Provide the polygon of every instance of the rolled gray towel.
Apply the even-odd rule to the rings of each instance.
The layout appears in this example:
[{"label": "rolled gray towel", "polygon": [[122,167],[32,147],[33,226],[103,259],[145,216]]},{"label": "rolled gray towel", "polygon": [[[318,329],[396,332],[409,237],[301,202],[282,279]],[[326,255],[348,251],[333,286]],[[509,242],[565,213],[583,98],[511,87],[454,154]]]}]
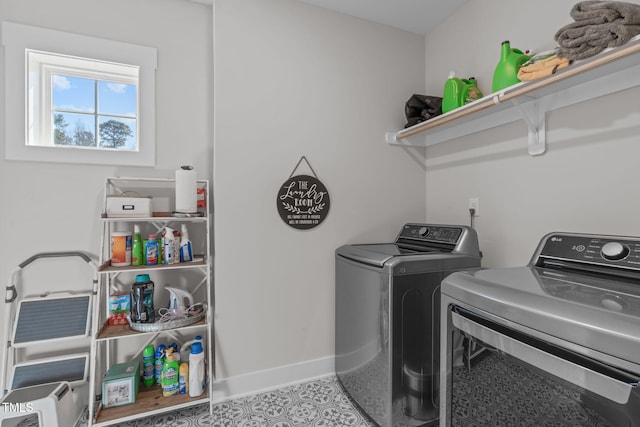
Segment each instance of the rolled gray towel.
[{"label": "rolled gray towel", "polygon": [[599,46],[591,46],[588,44],[584,44],[580,46],[573,48],[565,48],[559,47],[557,51],[557,56],[560,57],[569,59],[573,61],[581,60],[586,59],[599,53],[604,49]]},{"label": "rolled gray towel", "polygon": [[592,46],[599,46],[604,50],[612,40],[612,37],[607,28],[603,28],[603,26],[608,26],[612,24],[602,24],[600,25],[594,25],[585,27],[569,28],[560,33],[556,40],[559,46],[563,48],[576,48],[588,43]]},{"label": "rolled gray towel", "polygon": [[590,0],[580,2],[573,6],[570,12],[570,16],[576,21],[600,21],[592,23],[596,24],[598,23],[613,22],[633,25],[640,24],[640,5],[631,3],[615,1],[598,1]]},{"label": "rolled gray towel", "polygon": [[633,37],[640,34],[640,5],[625,2],[613,1],[601,1],[589,0],[580,2],[574,5],[570,12],[575,21],[559,29],[554,36],[555,41],[559,44],[558,56],[573,60],[585,59],[598,53],[608,47],[616,47],[625,44]]},{"label": "rolled gray towel", "polygon": [[613,23],[595,25],[579,28],[572,28],[565,31],[556,39],[559,45],[557,56],[573,60],[585,59],[596,54],[609,47],[617,47],[626,43],[632,38],[640,33],[640,25],[629,25]]}]

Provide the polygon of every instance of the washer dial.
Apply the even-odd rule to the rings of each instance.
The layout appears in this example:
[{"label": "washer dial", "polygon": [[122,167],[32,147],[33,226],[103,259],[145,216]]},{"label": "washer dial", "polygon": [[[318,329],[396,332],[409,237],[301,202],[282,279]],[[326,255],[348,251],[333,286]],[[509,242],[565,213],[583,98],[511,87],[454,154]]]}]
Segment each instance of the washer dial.
[{"label": "washer dial", "polygon": [[623,259],[630,253],[629,248],[625,245],[618,242],[608,242],[603,246],[601,250],[601,254],[604,258],[608,260],[615,261]]}]

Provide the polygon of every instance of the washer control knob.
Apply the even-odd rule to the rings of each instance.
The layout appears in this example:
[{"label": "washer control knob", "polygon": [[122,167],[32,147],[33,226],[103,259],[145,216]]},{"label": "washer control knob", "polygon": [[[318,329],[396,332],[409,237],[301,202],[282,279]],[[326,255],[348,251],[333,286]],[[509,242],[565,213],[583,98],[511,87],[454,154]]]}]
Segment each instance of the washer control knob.
[{"label": "washer control knob", "polygon": [[609,242],[604,245],[601,250],[601,254],[605,259],[614,261],[624,259],[629,253],[629,249],[627,246],[617,242]]},{"label": "washer control knob", "polygon": [[425,237],[428,233],[429,229],[426,227],[422,227],[418,230],[418,234],[422,237]]}]

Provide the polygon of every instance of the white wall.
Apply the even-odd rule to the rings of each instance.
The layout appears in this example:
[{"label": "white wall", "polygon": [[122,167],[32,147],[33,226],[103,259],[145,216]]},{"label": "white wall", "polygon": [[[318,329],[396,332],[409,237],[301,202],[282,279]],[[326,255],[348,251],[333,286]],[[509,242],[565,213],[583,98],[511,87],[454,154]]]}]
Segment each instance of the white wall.
[{"label": "white wall", "polygon": [[[640,131],[639,87],[624,93],[614,94],[547,113],[547,153],[539,157],[530,157],[526,150],[527,131],[523,120],[427,148],[427,220],[434,222],[468,223],[468,198],[479,197],[480,216],[475,220],[486,267],[526,264],[541,237],[552,230],[640,236],[640,199],[637,195],[637,169],[640,152],[637,136]],[[426,80],[427,93],[440,93],[450,69],[462,76],[475,75],[484,94],[491,92],[491,80],[503,40],[511,40],[511,46],[523,49],[546,49],[554,47],[553,35],[562,26],[574,21],[568,14],[575,1],[542,0],[535,2],[515,2],[508,0],[470,0],[465,7],[451,17],[426,38],[427,73]]]},{"label": "white wall", "polygon": [[[212,18],[211,7],[184,0],[113,0],[106,2],[79,0],[1,0],[0,5],[0,21],[9,21],[154,47],[158,50],[158,67],[156,75],[156,167],[150,168],[24,162],[4,160],[4,78],[0,79],[0,198],[0,279],[3,289],[16,265],[37,252],[79,250],[87,252],[96,257],[99,249],[101,225],[98,219],[105,177],[114,176],[171,177],[178,166],[193,163],[202,179],[211,178],[212,160]],[[25,283],[32,293],[68,287],[71,280],[84,280],[84,287],[90,287],[91,275],[81,271],[72,273],[55,262],[43,263],[47,276],[46,280]],[[0,69],[4,71],[4,55],[1,51]],[[38,270],[34,263],[30,269]]]},{"label": "white wall", "polygon": [[[425,220],[424,149],[406,150],[386,145],[384,132],[399,129],[404,123],[404,103],[412,94],[424,91],[424,38],[290,0],[216,0],[214,7],[214,41],[215,129],[214,135],[216,338],[218,378],[224,378],[309,361],[334,358],[334,249],[342,244],[392,240],[404,222]],[[331,211],[319,228],[300,232],[284,224],[276,211],[276,193],[304,154],[331,195]],[[297,173],[309,173],[305,167]]]}]

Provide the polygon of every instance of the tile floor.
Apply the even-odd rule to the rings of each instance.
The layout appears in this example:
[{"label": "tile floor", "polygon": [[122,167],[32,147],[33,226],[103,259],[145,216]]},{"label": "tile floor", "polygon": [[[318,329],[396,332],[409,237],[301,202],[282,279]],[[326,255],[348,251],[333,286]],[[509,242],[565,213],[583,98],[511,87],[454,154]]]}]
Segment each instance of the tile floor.
[{"label": "tile floor", "polygon": [[[454,368],[454,401],[453,426],[477,427],[482,426],[558,426],[605,427],[610,426],[594,412],[578,404],[579,396],[567,391],[551,380],[533,373],[519,364],[496,354],[489,354],[482,358],[471,372],[463,368]],[[216,404],[213,413],[209,414],[209,405],[205,404],[118,424],[122,427],[333,427],[372,427],[376,425],[360,412],[344,392],[335,376],[328,376],[275,390]],[[37,416],[20,422],[19,427],[38,427]],[[518,408],[504,404],[512,398]],[[502,381],[506,375],[517,380],[514,382]],[[86,419],[77,427],[86,427]]]},{"label": "tile floor", "polygon": [[[216,404],[212,416],[209,412],[209,405],[200,405],[150,417],[143,418],[120,424],[121,427],[273,427],[363,427],[375,426],[362,416],[344,392],[333,375],[275,390]],[[20,427],[38,427],[37,418],[20,423]],[[85,420],[79,427],[87,426]]]}]

